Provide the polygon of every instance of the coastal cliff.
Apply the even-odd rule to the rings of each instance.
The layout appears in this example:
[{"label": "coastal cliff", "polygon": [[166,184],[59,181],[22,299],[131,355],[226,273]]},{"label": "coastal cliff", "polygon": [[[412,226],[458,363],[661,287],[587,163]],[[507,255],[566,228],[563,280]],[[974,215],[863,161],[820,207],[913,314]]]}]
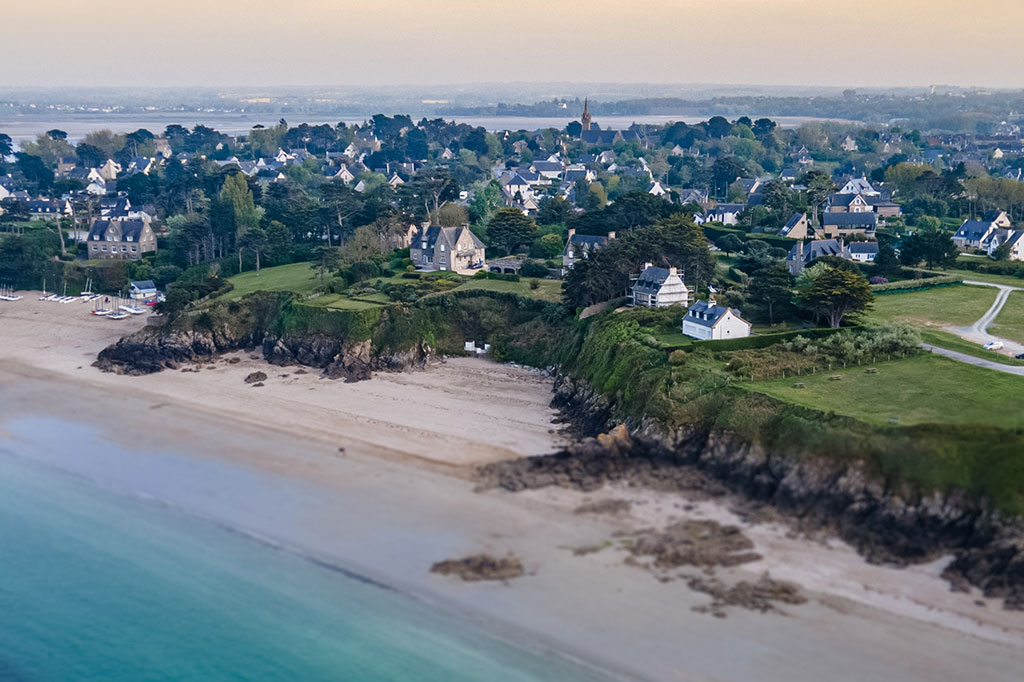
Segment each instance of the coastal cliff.
[{"label": "coastal cliff", "polygon": [[559,453],[484,465],[477,471],[481,485],[513,491],[560,486],[592,491],[611,481],[662,490],[715,495],[731,493],[782,513],[788,523],[801,530],[834,532],[870,561],[904,565],[932,560],[947,553],[955,556],[944,573],[955,590],[975,585],[988,597],[1002,598],[1007,609],[1024,609],[1024,525],[1017,518],[1003,516],[986,502],[957,489],[925,492],[910,485],[888,483],[862,461],[849,462],[808,454],[802,457],[787,456],[728,432],[686,427],[668,430],[654,420],[616,422],[605,399],[582,380],[562,375],[556,381],[554,403],[561,408],[567,421],[586,435]]},{"label": "coastal cliff", "polygon": [[1024,608],[1024,529],[1020,521],[1020,492],[1000,472],[1012,471],[1022,434],[991,427],[965,425],[879,426],[778,401],[762,394],[740,390],[703,370],[701,355],[673,357],[649,342],[641,311],[579,321],[555,305],[492,292],[455,292],[413,304],[358,311],[335,311],[299,304],[288,294],[261,293],[198,311],[162,328],[146,328],[101,351],[96,365],[104,370],[133,374],[149,373],[241,349],[259,350],[267,361],[277,365],[297,364],[322,369],[328,377],[360,381],[376,371],[420,367],[434,355],[461,354],[464,340],[490,341],[495,359],[561,368],[552,402],[581,439],[560,454],[495,463],[480,470],[482,485],[515,490],[557,485],[593,490],[610,481],[704,494],[733,494],[783,514],[799,528],[835,532],[871,560],[903,564],[926,561],[951,552],[955,558],[945,573],[954,586],[976,585],[1011,608]]}]

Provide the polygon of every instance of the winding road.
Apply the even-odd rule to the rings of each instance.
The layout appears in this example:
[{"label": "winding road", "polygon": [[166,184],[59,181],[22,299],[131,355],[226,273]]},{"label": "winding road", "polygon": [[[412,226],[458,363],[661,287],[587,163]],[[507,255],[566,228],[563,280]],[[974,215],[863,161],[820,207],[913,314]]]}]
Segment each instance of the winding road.
[{"label": "winding road", "polygon": [[[1003,342],[1004,350],[1013,355],[1024,352],[1024,345],[988,333],[987,329],[995,320],[1004,306],[1011,292],[1016,291],[1024,291],[1024,288],[987,282],[964,280],[964,284],[979,286],[995,287],[999,290],[993,304],[979,320],[967,327],[948,327],[947,330],[966,340],[983,345],[993,341]],[[921,344],[924,348],[934,353],[965,363],[1006,373],[1024,376],[1024,366],[1012,366],[950,350],[929,344]]]}]

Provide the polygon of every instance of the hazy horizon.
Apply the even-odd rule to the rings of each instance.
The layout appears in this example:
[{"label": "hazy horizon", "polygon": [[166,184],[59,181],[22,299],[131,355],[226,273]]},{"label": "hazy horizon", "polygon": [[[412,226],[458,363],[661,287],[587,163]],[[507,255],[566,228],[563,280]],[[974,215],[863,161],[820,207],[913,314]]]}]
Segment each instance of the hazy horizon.
[{"label": "hazy horizon", "polygon": [[1009,67],[1024,58],[1024,48],[1014,29],[1024,17],[1024,4],[1014,0],[909,0],[897,3],[880,0],[861,0],[854,8],[834,0],[635,0],[626,7],[608,0],[592,0],[586,4],[523,0],[513,5],[472,0],[437,0],[429,5],[413,0],[383,0],[370,6],[345,0],[295,0],[285,7],[270,0],[189,0],[137,2],[130,0],[14,0],[5,11],[9,54],[28,55],[0,79],[0,87],[324,87],[470,85],[508,81],[539,84],[577,82],[768,86],[889,88],[940,85],[989,88],[1024,88],[1024,75]]}]

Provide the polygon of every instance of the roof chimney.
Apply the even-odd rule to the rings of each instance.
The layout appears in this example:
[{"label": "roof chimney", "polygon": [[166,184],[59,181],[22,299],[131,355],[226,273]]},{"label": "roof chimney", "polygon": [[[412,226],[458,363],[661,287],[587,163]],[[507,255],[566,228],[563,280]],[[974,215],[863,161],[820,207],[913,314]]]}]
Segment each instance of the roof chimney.
[{"label": "roof chimney", "polygon": [[569,228],[568,231],[568,239],[572,240],[570,239],[575,235],[576,231],[574,228]]},{"label": "roof chimney", "polygon": [[608,234],[608,239],[613,241],[616,237],[616,232],[611,230]]},{"label": "roof chimney", "polygon": [[651,262],[645,262],[644,266],[644,270],[645,270],[652,267],[653,266]]},{"label": "roof chimney", "polygon": [[677,275],[677,268],[675,267],[670,267],[669,270],[669,274],[672,275]]}]

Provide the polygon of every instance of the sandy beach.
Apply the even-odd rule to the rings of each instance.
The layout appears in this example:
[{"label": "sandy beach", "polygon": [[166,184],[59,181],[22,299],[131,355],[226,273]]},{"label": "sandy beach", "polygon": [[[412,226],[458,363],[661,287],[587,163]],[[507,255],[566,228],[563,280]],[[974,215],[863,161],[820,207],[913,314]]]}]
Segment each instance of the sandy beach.
[{"label": "sandy beach", "polygon": [[[136,318],[119,322],[89,317],[87,305],[40,302],[29,292],[22,301],[0,305],[0,447],[90,479],[117,492],[148,497],[191,514],[369,577],[476,620],[519,641],[559,651],[630,679],[706,681],[929,680],[1015,680],[1024,667],[1024,613],[1004,611],[999,602],[952,591],[939,576],[945,560],[906,569],[869,565],[838,540],[800,538],[778,523],[751,524],[736,516],[728,499],[708,501],[624,487],[609,487],[591,494],[552,488],[515,494],[474,490],[472,465],[555,450],[564,437],[550,407],[550,380],[537,374],[476,359],[457,359],[417,372],[379,375],[354,385],[321,378],[315,370],[271,367],[249,353],[233,354],[206,366],[139,377],[104,374],[89,366],[100,349],[145,322]],[[728,606],[724,618],[692,610],[710,600],[678,578],[663,583],[649,571],[629,564],[623,538],[646,528],[661,528],[680,519],[713,520],[740,526],[763,558],[714,573],[722,581],[756,580],[763,574],[799,584],[807,601],[764,613]],[[428,573],[434,562],[481,552],[520,556],[528,574],[509,583],[468,582]],[[75,424],[79,438],[108,444],[101,455],[78,457],[45,425],[54,418]],[[575,513],[580,505],[604,500],[629,501],[629,511],[617,514]],[[254,370],[269,375],[261,388],[243,382]],[[599,547],[580,556],[574,548]]]}]

